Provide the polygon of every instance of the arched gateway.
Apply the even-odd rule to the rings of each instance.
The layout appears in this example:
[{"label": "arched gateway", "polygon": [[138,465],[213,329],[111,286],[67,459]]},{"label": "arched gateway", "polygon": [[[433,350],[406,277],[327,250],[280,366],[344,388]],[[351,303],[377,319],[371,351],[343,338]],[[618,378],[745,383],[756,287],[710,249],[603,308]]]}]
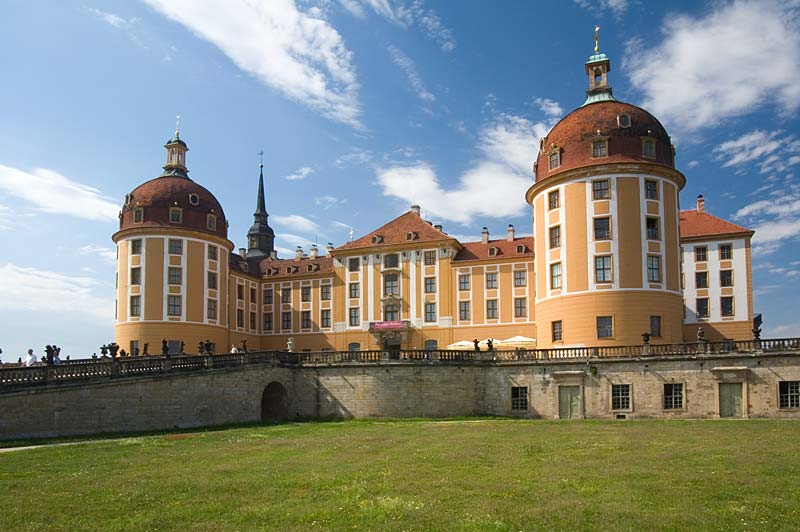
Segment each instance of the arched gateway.
[{"label": "arched gateway", "polygon": [[280,421],[288,419],[288,395],[284,386],[280,382],[273,381],[266,386],[262,395],[261,404],[261,420],[265,422],[272,421]]}]

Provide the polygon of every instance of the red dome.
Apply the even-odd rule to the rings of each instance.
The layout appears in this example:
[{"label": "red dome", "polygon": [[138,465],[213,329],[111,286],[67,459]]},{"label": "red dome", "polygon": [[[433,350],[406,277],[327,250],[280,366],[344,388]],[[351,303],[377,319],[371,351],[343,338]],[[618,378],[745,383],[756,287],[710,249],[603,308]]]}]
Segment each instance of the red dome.
[{"label": "red dome", "polygon": [[[222,207],[214,196],[208,190],[186,177],[172,176],[162,176],[146,182],[136,188],[127,197],[120,216],[120,230],[138,227],[171,227],[197,231],[227,238],[227,223]],[[170,207],[179,207],[183,210],[181,223],[170,223]],[[209,229],[208,214],[216,214],[216,229]],[[142,222],[134,222],[136,208],[142,208]]]},{"label": "red dome", "polygon": [[[575,110],[558,122],[542,141],[536,163],[536,181],[577,168],[610,163],[635,162],[654,163],[674,168],[674,159],[670,137],[659,121],[645,110],[630,104],[617,101],[601,101],[583,106]],[[607,157],[592,158],[592,141],[607,138]],[[643,142],[647,138],[655,139],[655,157],[645,157],[643,151]],[[549,157],[556,149],[561,153],[560,166],[550,170],[549,165]]]}]

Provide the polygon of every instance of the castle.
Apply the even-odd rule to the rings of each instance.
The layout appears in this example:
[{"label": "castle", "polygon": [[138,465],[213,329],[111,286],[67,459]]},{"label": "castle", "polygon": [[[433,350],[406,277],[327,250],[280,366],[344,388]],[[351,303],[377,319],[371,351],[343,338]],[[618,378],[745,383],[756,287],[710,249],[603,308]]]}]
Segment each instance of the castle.
[{"label": "castle", "polygon": [[678,198],[686,178],[675,166],[675,151],[665,127],[646,110],[614,99],[608,78],[611,62],[597,47],[585,64],[589,85],[585,102],[555,125],[541,141],[534,166],[535,179],[525,196],[532,209],[533,237],[518,237],[512,225],[501,239],[491,239],[485,227],[480,241],[460,242],[423,218],[418,205],[374,231],[341,246],[297,251],[294,257],[278,258],[267,212],[262,164],[253,223],[247,234],[248,247],[234,252],[224,210],[212,193],[188,177],[186,154],[189,148],[177,131],[167,143],[164,173],[127,193],[114,239],[117,249],[116,342],[132,354],[157,353],[164,338],[171,353],[192,353],[201,342],[209,342],[217,354],[245,341],[251,350],[284,350],[291,337],[298,351],[429,350],[472,344],[472,339],[514,339],[524,347],[620,346],[641,344],[645,334],[654,345],[697,341],[699,328],[708,340],[752,338],[753,319],[750,240],[754,232],[708,214],[700,196],[694,209],[680,211]]}]

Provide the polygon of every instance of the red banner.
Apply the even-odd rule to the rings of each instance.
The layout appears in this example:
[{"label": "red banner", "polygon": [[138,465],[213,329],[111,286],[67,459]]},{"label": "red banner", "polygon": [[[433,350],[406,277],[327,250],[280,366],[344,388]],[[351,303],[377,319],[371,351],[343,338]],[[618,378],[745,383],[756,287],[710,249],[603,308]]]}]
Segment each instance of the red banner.
[{"label": "red banner", "polygon": [[400,320],[392,320],[394,321],[389,321],[371,322],[372,330],[381,331],[400,330],[404,330],[404,322]]}]

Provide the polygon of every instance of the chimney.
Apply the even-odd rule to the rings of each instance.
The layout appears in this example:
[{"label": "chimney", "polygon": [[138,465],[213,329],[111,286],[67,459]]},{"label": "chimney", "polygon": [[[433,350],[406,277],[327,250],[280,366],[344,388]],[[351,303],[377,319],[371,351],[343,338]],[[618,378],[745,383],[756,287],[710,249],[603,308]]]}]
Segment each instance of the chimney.
[{"label": "chimney", "polygon": [[697,196],[696,205],[696,211],[699,213],[705,213],[705,209],[704,198],[702,194]]},{"label": "chimney", "polygon": [[303,251],[302,247],[298,245],[296,248],[295,255],[295,260],[301,260],[303,257]]},{"label": "chimney", "polygon": [[246,254],[247,252],[246,248],[239,248],[239,254],[242,258],[246,258]]},{"label": "chimney", "polygon": [[513,241],[515,237],[515,230],[513,224],[509,224],[507,230],[507,240],[509,241]]},{"label": "chimney", "polygon": [[326,246],[326,251],[329,255],[334,249],[334,247],[332,243],[328,242]]},{"label": "chimney", "polygon": [[481,236],[481,240],[482,244],[488,244],[489,240],[489,232],[487,227],[483,227],[482,230]]},{"label": "chimney", "polygon": [[318,248],[316,244],[313,244],[310,249],[310,252],[309,257],[312,259],[316,259],[318,256]]},{"label": "chimney", "polygon": [[272,250],[270,253],[270,258],[273,260],[277,260],[277,252],[276,250]]},{"label": "chimney", "polygon": [[438,231],[443,232],[443,226],[440,224],[436,224],[432,227]]},{"label": "chimney", "polygon": [[415,204],[416,205],[411,205],[410,210],[411,212],[415,214],[420,215],[421,210],[420,206]]}]

